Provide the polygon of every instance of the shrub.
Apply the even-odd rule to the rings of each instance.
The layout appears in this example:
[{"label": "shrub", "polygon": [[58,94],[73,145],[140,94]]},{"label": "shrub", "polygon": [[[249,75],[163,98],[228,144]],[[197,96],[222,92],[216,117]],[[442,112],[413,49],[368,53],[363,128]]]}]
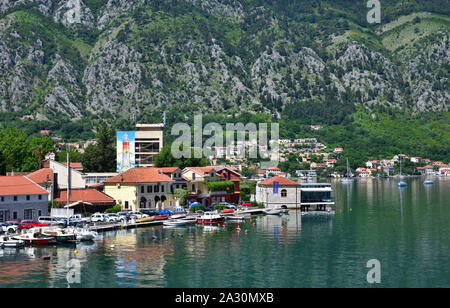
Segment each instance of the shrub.
[{"label": "shrub", "polygon": [[225,209],[225,206],[221,204],[216,204],[214,207],[215,210],[221,210]]},{"label": "shrub", "polygon": [[122,209],[121,205],[115,205],[115,206],[106,210],[105,213],[117,213],[121,211]]},{"label": "shrub", "polygon": [[196,211],[200,211],[198,210],[204,211],[204,207],[201,203],[200,205],[195,205],[191,206],[190,210],[188,210],[192,213],[195,213]]},{"label": "shrub", "polygon": [[234,190],[234,183],[231,181],[215,181],[213,182],[207,182],[205,183],[206,185],[210,191],[225,191],[228,193],[232,193]]}]

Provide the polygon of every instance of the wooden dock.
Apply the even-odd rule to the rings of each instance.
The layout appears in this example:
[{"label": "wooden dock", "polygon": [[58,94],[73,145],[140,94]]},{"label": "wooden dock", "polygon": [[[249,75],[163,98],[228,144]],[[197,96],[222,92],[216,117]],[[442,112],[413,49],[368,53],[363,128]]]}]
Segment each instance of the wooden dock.
[{"label": "wooden dock", "polygon": [[164,220],[157,220],[153,221],[136,223],[130,223],[124,224],[120,223],[112,224],[99,224],[93,225],[89,227],[89,230],[99,232],[103,232],[116,230],[129,229],[139,228],[144,227],[148,227],[162,225]]}]

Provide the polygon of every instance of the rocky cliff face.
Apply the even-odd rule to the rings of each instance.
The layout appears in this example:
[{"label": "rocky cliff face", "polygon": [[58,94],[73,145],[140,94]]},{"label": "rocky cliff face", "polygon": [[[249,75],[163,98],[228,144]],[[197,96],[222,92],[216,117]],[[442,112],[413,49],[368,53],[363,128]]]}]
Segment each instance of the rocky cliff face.
[{"label": "rocky cliff face", "polygon": [[447,15],[422,14],[419,19],[394,19],[387,25],[367,27],[340,16],[335,19],[319,18],[333,11],[333,3],[326,7],[313,7],[314,19],[310,15],[278,13],[275,8],[251,5],[248,1],[185,0],[176,3],[140,0],[58,0],[0,0],[0,109],[5,112],[14,112],[43,119],[62,115],[70,119],[78,119],[88,114],[123,116],[133,111],[148,111],[189,104],[193,109],[238,112],[245,110],[272,112],[282,116],[285,104],[334,100],[337,107],[344,101],[363,106],[369,110],[376,107],[407,109],[415,113],[427,111],[447,111],[450,103],[449,80],[450,55],[449,46],[449,19]]}]

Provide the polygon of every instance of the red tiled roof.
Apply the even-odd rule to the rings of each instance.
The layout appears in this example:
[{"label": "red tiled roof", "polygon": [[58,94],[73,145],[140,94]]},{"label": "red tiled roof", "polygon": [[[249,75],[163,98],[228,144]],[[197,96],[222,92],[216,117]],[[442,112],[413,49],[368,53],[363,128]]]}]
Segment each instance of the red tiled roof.
[{"label": "red tiled roof", "polygon": [[31,180],[24,176],[0,176],[0,195],[17,195],[40,194],[47,194],[49,193]]},{"label": "red tiled roof", "polygon": [[279,186],[299,186],[301,185],[284,177],[278,176],[276,176],[261,182],[257,184],[259,185],[257,186],[273,186],[273,182],[278,182],[279,184]]},{"label": "red tiled roof", "polygon": [[[71,162],[70,164],[70,168],[79,169],[83,169],[82,163],[80,162]],[[67,163],[65,162],[62,163],[65,165],[67,165]]]},{"label": "red tiled roof", "polygon": [[45,183],[47,180],[48,178],[52,184],[53,182],[53,170],[49,168],[43,168],[27,175],[27,177],[36,183],[41,184]]},{"label": "red tiled roof", "polygon": [[106,184],[109,183],[142,183],[163,182],[173,182],[173,180],[162,172],[160,168],[134,168],[126,171],[103,182]]},{"label": "red tiled roof", "polygon": [[[71,203],[79,201],[86,202],[94,203],[103,202],[110,202],[115,203],[115,200],[111,197],[103,193],[96,189],[75,189],[70,191],[70,198],[69,202]],[[63,203],[67,202],[67,190],[61,190],[55,198],[54,201]]]}]

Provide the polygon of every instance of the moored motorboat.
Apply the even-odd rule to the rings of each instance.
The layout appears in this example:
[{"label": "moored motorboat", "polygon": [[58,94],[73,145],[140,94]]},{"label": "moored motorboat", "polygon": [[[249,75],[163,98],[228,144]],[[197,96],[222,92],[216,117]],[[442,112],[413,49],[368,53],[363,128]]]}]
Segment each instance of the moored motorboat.
[{"label": "moored motorboat", "polygon": [[185,213],[175,213],[173,214],[172,214],[170,218],[173,219],[182,219],[187,217]]},{"label": "moored motorboat", "polygon": [[7,236],[1,236],[0,239],[0,247],[3,248],[16,248],[23,247],[25,244],[26,243],[22,240],[16,240],[11,238]]},{"label": "moored motorboat", "polygon": [[204,212],[204,213],[197,217],[196,222],[197,220],[197,224],[211,224],[220,223],[224,222],[225,218],[216,212]]},{"label": "moored motorboat", "polygon": [[45,245],[49,244],[56,243],[56,240],[52,237],[47,236],[43,235],[40,229],[36,230],[30,229],[28,233],[23,234],[12,237],[16,240],[21,240],[25,242],[26,245]]},{"label": "moored motorboat", "polygon": [[434,181],[430,179],[424,181],[424,185],[433,185],[434,183]]},{"label": "moored motorboat", "polygon": [[72,231],[75,235],[77,240],[80,241],[86,242],[95,240],[98,236],[98,233],[95,231],[91,231],[87,228],[82,228],[84,229],[78,228],[74,229]]},{"label": "moored motorboat", "polygon": [[263,212],[266,215],[282,215],[284,210],[282,209],[264,209]]},{"label": "moored motorboat", "polygon": [[163,225],[166,226],[181,226],[195,223],[196,221],[196,219],[176,219],[174,220],[167,220],[163,222]]},{"label": "moored motorboat", "polygon": [[59,243],[67,243],[72,242],[77,240],[76,235],[74,232],[67,229],[46,229],[42,231],[43,236],[52,237]]}]

